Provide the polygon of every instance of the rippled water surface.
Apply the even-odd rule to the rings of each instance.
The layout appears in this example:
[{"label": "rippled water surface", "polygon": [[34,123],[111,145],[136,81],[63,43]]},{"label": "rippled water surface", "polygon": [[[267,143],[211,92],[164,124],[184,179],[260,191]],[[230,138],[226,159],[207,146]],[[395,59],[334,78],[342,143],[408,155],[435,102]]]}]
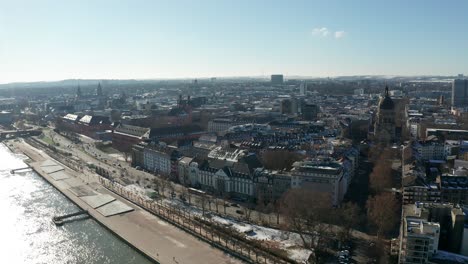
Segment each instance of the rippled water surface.
[{"label": "rippled water surface", "polygon": [[71,202],[34,172],[20,172],[13,175],[9,174],[11,169],[25,167],[22,161],[24,156],[11,153],[4,145],[0,143],[0,263],[25,263],[29,264],[42,263],[52,264],[71,263],[101,264],[106,263],[151,263],[150,261],[120,240],[92,219],[83,220],[67,223],[61,227],[56,227],[51,220],[54,215],[60,215],[77,211],[79,208]]}]

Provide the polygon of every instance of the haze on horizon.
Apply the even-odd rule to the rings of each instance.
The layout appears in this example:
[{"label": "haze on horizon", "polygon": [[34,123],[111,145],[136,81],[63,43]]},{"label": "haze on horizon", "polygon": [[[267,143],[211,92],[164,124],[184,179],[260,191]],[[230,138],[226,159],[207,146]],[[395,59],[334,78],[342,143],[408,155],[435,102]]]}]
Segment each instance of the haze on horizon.
[{"label": "haze on horizon", "polygon": [[468,73],[468,35],[464,34],[468,20],[466,13],[468,2],[461,0],[447,2],[431,0],[427,1],[361,1],[357,4],[351,1],[290,1],[286,2],[258,1],[128,1],[60,1],[56,0],[36,1],[0,1],[0,83],[76,79],[148,79],[247,76],[265,76],[273,73],[306,76],[381,75],[454,75],[458,73]]}]

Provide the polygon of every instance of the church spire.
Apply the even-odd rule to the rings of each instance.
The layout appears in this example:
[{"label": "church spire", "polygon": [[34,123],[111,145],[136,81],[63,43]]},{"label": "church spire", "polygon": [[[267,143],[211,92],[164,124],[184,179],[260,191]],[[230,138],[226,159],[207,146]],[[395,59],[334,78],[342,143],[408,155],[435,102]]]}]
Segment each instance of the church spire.
[{"label": "church spire", "polygon": [[82,96],[82,94],[81,89],[79,83],[78,85],[76,93],[76,97],[79,98],[83,97]]},{"label": "church spire", "polygon": [[102,90],[102,88],[100,83],[99,81],[98,86],[96,92],[97,96],[99,96],[99,97],[103,95]]}]

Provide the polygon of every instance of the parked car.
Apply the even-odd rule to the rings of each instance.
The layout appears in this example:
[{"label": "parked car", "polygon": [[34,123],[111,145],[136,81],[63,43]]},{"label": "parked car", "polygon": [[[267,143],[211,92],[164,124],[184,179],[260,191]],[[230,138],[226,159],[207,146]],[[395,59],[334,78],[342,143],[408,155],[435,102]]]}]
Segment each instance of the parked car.
[{"label": "parked car", "polygon": [[243,215],[245,213],[241,210],[236,210],[236,213],[239,214]]}]

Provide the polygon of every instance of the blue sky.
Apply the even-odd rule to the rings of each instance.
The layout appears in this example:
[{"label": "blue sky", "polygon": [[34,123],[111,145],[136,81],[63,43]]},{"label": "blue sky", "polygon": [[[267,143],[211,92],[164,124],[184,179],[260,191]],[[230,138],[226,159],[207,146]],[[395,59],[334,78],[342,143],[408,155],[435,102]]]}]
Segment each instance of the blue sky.
[{"label": "blue sky", "polygon": [[218,0],[166,1],[113,0],[47,1],[0,0],[0,83],[20,81],[56,80],[71,78],[172,78],[224,76],[254,76],[278,73],[289,75],[324,76],[373,74],[398,75],[454,75],[460,73],[468,74],[468,1],[460,0],[437,1],[433,0],[389,1],[380,0],[270,1],[241,0],[229,1]]}]

